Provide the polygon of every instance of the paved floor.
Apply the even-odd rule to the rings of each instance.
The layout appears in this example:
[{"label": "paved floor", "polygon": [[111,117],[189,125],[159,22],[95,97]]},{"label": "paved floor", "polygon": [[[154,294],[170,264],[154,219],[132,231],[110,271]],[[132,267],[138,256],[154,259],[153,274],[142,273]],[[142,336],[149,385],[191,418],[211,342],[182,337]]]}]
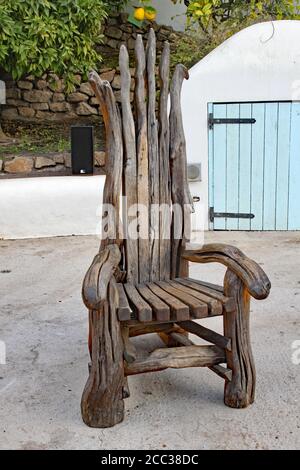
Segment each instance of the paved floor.
[{"label": "paved floor", "polygon": [[[223,405],[223,382],[208,369],[173,370],[131,378],[131,396],[126,402],[126,420],[113,429],[97,430],[86,427],[81,420],[79,407],[81,394],[87,375],[88,356],[86,342],[87,316],[80,297],[80,289],[83,275],[98,247],[98,240],[92,237],[79,237],[16,241],[0,241],[0,271],[10,271],[0,273],[0,340],[5,341],[7,350],[7,365],[0,365],[0,449],[23,449],[225,449],[285,449],[300,448],[300,427],[299,378],[300,366],[292,363],[292,343],[300,338],[299,316],[300,306],[300,234],[294,233],[255,234],[241,233],[215,233],[208,236],[207,241],[214,239],[236,244],[248,254],[260,261],[272,280],[273,288],[270,298],[263,302],[253,302],[252,329],[253,347],[256,360],[258,381],[256,404],[246,410],[232,410]],[[221,266],[194,266],[192,270],[194,275],[201,274],[208,280],[221,282],[224,270]],[[161,342],[155,335],[136,341],[146,341],[149,345]],[[221,332],[220,319],[211,319],[209,325]]]}]

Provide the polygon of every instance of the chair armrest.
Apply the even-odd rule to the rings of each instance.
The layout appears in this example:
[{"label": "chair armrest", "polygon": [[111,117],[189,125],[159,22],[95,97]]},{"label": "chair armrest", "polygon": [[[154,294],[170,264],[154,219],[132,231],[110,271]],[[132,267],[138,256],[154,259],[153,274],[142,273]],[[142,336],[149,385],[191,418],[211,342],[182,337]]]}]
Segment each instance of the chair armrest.
[{"label": "chair armrest", "polygon": [[271,287],[271,283],[264,271],[256,262],[246,256],[237,248],[229,245],[221,244],[207,244],[198,250],[186,250],[182,253],[182,257],[186,260],[198,263],[208,263],[215,262],[223,264],[237,275],[242,281],[252,296],[257,299],[264,299],[268,297]]},{"label": "chair armrest", "polygon": [[82,291],[82,295],[83,301],[87,308],[93,310],[97,310],[101,308],[103,303],[107,297],[107,289],[110,281],[121,260],[121,254],[118,245],[114,244],[113,245],[109,245],[99,252],[95,257],[90,267],[87,272],[83,282]]}]

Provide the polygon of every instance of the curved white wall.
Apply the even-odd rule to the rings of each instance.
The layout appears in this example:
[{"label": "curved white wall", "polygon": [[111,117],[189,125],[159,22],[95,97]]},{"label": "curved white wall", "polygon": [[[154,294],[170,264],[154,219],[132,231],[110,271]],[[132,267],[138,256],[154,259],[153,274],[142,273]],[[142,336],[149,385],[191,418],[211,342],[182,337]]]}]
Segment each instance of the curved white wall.
[{"label": "curved white wall", "polygon": [[202,162],[202,182],[191,184],[192,196],[201,196],[201,203],[197,210],[205,211],[205,229],[208,228],[208,146],[207,107],[209,102],[295,101],[300,99],[300,21],[276,21],[263,23],[249,27],[230,38],[213,51],[190,70],[190,80],[184,83],[182,98],[183,113],[189,162]]},{"label": "curved white wall", "polygon": [[69,176],[65,177],[44,177],[8,179],[0,180],[0,238],[9,239],[77,235],[90,235],[99,234],[101,217],[100,207],[105,180],[104,176]]}]

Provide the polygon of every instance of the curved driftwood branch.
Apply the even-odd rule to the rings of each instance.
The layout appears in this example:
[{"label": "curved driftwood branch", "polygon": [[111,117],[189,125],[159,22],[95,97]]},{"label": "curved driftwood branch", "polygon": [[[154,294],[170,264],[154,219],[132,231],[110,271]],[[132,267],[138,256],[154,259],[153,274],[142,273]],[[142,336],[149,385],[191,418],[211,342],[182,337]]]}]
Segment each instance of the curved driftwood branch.
[{"label": "curved driftwood branch", "polygon": [[100,310],[90,310],[91,355],[91,365],[89,377],[82,396],[81,404],[82,416],[85,423],[91,427],[104,428],[113,426],[123,421],[124,413],[123,391],[124,383],[123,346],[120,324],[117,318],[118,292],[114,278],[112,278],[107,289],[107,298],[103,303]]},{"label": "curved driftwood branch", "polygon": [[139,282],[150,281],[149,246],[149,222],[148,217],[143,217],[142,210],[144,207],[145,213],[149,213],[149,179],[148,156],[147,114],[146,83],[145,84],[146,66],[146,59],[142,36],[138,34],[136,40],[135,50],[136,64],[136,78],[135,95],[136,117],[136,130],[137,152],[137,190],[139,209],[139,216],[138,221],[140,235],[138,239],[139,253]]},{"label": "curved driftwood branch", "polygon": [[87,309],[94,310],[100,309],[107,296],[107,288],[115,270],[117,268],[121,258],[121,254],[118,245],[109,245],[98,253],[95,257],[90,267],[85,276],[82,288],[82,297]]},{"label": "curved driftwood branch", "polygon": [[122,45],[120,49],[119,62],[121,77],[121,96],[122,116],[124,151],[124,188],[123,192],[125,195],[126,204],[123,204],[123,219],[126,232],[124,241],[127,278],[127,282],[133,282],[138,279],[139,264],[138,255],[138,245],[137,241],[128,236],[128,228],[138,216],[138,211],[132,212],[133,208],[137,202],[137,166],[136,143],[136,137],[135,124],[130,99],[131,77],[129,65],[129,56],[126,46]]},{"label": "curved driftwood branch", "polygon": [[105,220],[108,216],[108,223],[103,223],[101,249],[107,245],[115,242],[120,245],[122,241],[122,230],[120,220],[120,197],[122,185],[123,155],[123,145],[121,121],[119,112],[111,85],[108,81],[103,81],[95,71],[89,73],[89,81],[99,101],[105,125],[106,133],[106,161],[105,168],[106,178],[103,196],[103,204],[110,206],[115,209],[113,213],[105,214],[105,210],[103,217]]},{"label": "curved driftwood branch", "polygon": [[224,290],[225,294],[234,298],[236,306],[235,310],[224,315],[224,334],[231,339],[231,350],[226,350],[226,356],[228,368],[232,371],[231,381],[225,377],[225,386],[224,401],[227,406],[234,408],[245,408],[254,402],[255,394],[256,375],[254,361],[251,348],[249,324],[250,310],[250,295],[243,281],[234,273],[228,269],[224,281]]},{"label": "curved driftwood branch", "polygon": [[[170,206],[171,202],[170,174],[169,155],[170,136],[169,127],[168,102],[169,93],[170,59],[170,45],[165,41],[159,67],[160,92],[159,113],[159,178],[160,204]],[[171,248],[170,237],[171,233],[170,216],[164,212],[160,212],[160,250],[159,254],[160,262],[160,279],[169,279],[171,268]]]},{"label": "curved driftwood branch", "polygon": [[158,125],[156,115],[156,79],[155,75],[156,57],[156,37],[153,29],[151,27],[149,34],[146,52],[147,68],[148,107],[148,150],[149,172],[149,201],[150,205],[149,224],[149,230],[150,276],[150,280],[155,280],[160,269],[159,247],[160,245],[159,234],[159,214],[157,208],[160,201],[159,178],[159,153],[158,130]]},{"label": "curved driftwood branch", "polygon": [[166,349],[158,349],[154,351],[145,359],[136,361],[131,364],[125,365],[125,375],[133,375],[164,370],[168,368],[176,368],[174,369],[192,367],[208,367],[225,362],[226,359],[224,350],[215,346],[188,346]]},{"label": "curved driftwood branch", "polygon": [[237,275],[246,287],[250,294],[255,298],[260,300],[268,297],[271,287],[271,283],[264,271],[256,262],[249,258],[237,248],[229,245],[221,244],[209,244],[204,246],[199,250],[185,250],[181,256],[186,260],[198,263],[206,263],[217,262],[224,265]]},{"label": "curved driftwood branch", "polygon": [[[171,177],[171,191],[173,207],[177,208],[177,213],[173,213],[172,226],[171,278],[187,276],[188,272],[187,264],[180,255],[190,237],[190,213],[193,212],[193,204],[189,188],[187,176],[186,142],[184,132],[181,105],[181,90],[184,79],[188,79],[189,75],[187,69],[179,63],[176,67],[171,83],[170,92],[171,103],[170,118],[170,155]],[[181,220],[178,219],[178,208],[181,208]]]}]

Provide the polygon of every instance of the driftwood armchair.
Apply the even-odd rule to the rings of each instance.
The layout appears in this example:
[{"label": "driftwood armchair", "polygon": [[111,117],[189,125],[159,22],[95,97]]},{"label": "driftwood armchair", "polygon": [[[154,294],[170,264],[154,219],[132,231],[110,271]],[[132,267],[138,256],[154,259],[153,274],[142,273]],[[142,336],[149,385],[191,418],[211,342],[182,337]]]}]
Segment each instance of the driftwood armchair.
[{"label": "driftwood armchair", "polygon": [[[158,111],[156,85],[156,41],[154,31],[150,30],[146,51],[141,36],[136,39],[136,71],[134,111],[130,103],[131,79],[128,52],[124,45],[120,50],[121,92],[121,113],[115,100],[110,84],[100,79],[96,72],[90,73],[90,82],[100,103],[105,123],[107,148],[106,181],[103,198],[102,238],[100,249],[85,277],[82,292],[84,302],[89,311],[89,348],[91,359],[89,366],[89,377],[83,393],[81,406],[84,423],[93,427],[110,427],[122,421],[124,416],[124,398],[129,397],[128,376],[170,368],[207,367],[225,380],[225,404],[234,408],[246,407],[254,401],[255,385],[255,371],[249,337],[249,316],[250,296],[260,299],[267,298],[271,286],[266,274],[255,262],[249,259],[237,248],[220,244],[206,245],[194,251],[187,248],[192,203],[187,180],[186,150],[181,111],[180,97],[183,80],[188,78],[188,73],[184,66],[178,64],[169,85],[169,44],[165,43],[160,62],[159,70],[160,90]],[[218,262],[228,267],[223,287],[188,278],[188,262],[203,263]],[[145,356],[139,356],[130,338],[149,333],[158,333],[166,345]],[[224,336],[202,326],[193,320],[223,315],[224,323]],[[188,337],[189,332],[211,343],[206,346],[195,345]]]}]

